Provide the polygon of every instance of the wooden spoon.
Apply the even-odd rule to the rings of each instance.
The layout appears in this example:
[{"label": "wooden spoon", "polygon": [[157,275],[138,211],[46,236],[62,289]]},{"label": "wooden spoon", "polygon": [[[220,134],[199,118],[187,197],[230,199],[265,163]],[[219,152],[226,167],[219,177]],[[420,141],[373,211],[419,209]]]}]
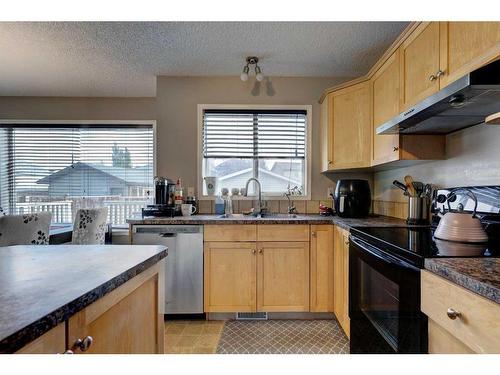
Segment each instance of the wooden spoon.
[{"label": "wooden spoon", "polygon": [[404,178],[404,181],[406,185],[408,193],[412,197],[416,196],[416,193],[413,184],[413,180],[411,176],[410,175],[406,175]]}]

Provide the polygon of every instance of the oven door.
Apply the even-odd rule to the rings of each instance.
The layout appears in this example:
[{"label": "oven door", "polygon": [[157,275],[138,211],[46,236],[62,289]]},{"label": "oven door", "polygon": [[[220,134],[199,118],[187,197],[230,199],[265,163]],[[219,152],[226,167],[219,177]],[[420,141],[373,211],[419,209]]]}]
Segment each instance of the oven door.
[{"label": "oven door", "polygon": [[356,237],[351,235],[349,250],[349,310],[351,335],[350,340],[350,347],[351,353],[427,353],[427,318],[420,310],[420,269],[409,264],[375,247]]}]

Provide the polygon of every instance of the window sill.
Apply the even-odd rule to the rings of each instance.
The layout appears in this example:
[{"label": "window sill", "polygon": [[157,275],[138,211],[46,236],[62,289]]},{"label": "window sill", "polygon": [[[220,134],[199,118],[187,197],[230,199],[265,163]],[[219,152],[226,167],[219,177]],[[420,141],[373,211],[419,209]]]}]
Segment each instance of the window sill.
[{"label": "window sill", "polygon": [[[282,195],[271,195],[273,196],[266,195],[262,195],[262,200],[271,201],[280,201],[287,200],[286,196]],[[243,201],[253,201],[258,199],[258,196],[254,195],[255,196],[230,196],[232,200]],[[289,198],[293,201],[304,201],[311,200],[311,198],[308,194],[303,196],[292,196]],[[216,198],[216,196],[202,196],[198,198],[201,201],[214,201]]]}]

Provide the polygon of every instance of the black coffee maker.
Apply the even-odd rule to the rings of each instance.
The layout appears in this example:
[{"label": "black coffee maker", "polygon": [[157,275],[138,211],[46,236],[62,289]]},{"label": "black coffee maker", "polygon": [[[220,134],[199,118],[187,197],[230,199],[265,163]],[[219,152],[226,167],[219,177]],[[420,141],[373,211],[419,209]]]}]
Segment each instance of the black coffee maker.
[{"label": "black coffee maker", "polygon": [[367,180],[357,179],[342,179],[337,182],[334,195],[334,203],[336,212],[340,217],[353,218],[361,218],[369,215],[371,204],[371,193],[369,184]]},{"label": "black coffee maker", "polygon": [[145,208],[142,209],[142,216],[156,216],[171,217],[178,216],[181,214],[179,209],[175,206],[174,196],[175,192],[175,182],[165,177],[155,177],[154,183],[155,185],[155,205],[149,205]]}]

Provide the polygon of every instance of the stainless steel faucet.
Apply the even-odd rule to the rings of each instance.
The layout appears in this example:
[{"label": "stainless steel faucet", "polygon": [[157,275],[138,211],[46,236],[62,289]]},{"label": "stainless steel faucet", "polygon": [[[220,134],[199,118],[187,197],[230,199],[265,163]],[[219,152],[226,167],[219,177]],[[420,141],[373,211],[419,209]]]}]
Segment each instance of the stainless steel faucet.
[{"label": "stainless steel faucet", "polygon": [[261,184],[259,180],[253,177],[251,178],[249,178],[246,183],[245,192],[244,196],[248,196],[248,190],[249,184],[251,181],[255,181],[258,186],[258,191],[259,189],[258,196],[258,200],[259,202],[258,211],[254,213],[257,214],[261,214],[264,209],[262,203],[262,189]]}]

